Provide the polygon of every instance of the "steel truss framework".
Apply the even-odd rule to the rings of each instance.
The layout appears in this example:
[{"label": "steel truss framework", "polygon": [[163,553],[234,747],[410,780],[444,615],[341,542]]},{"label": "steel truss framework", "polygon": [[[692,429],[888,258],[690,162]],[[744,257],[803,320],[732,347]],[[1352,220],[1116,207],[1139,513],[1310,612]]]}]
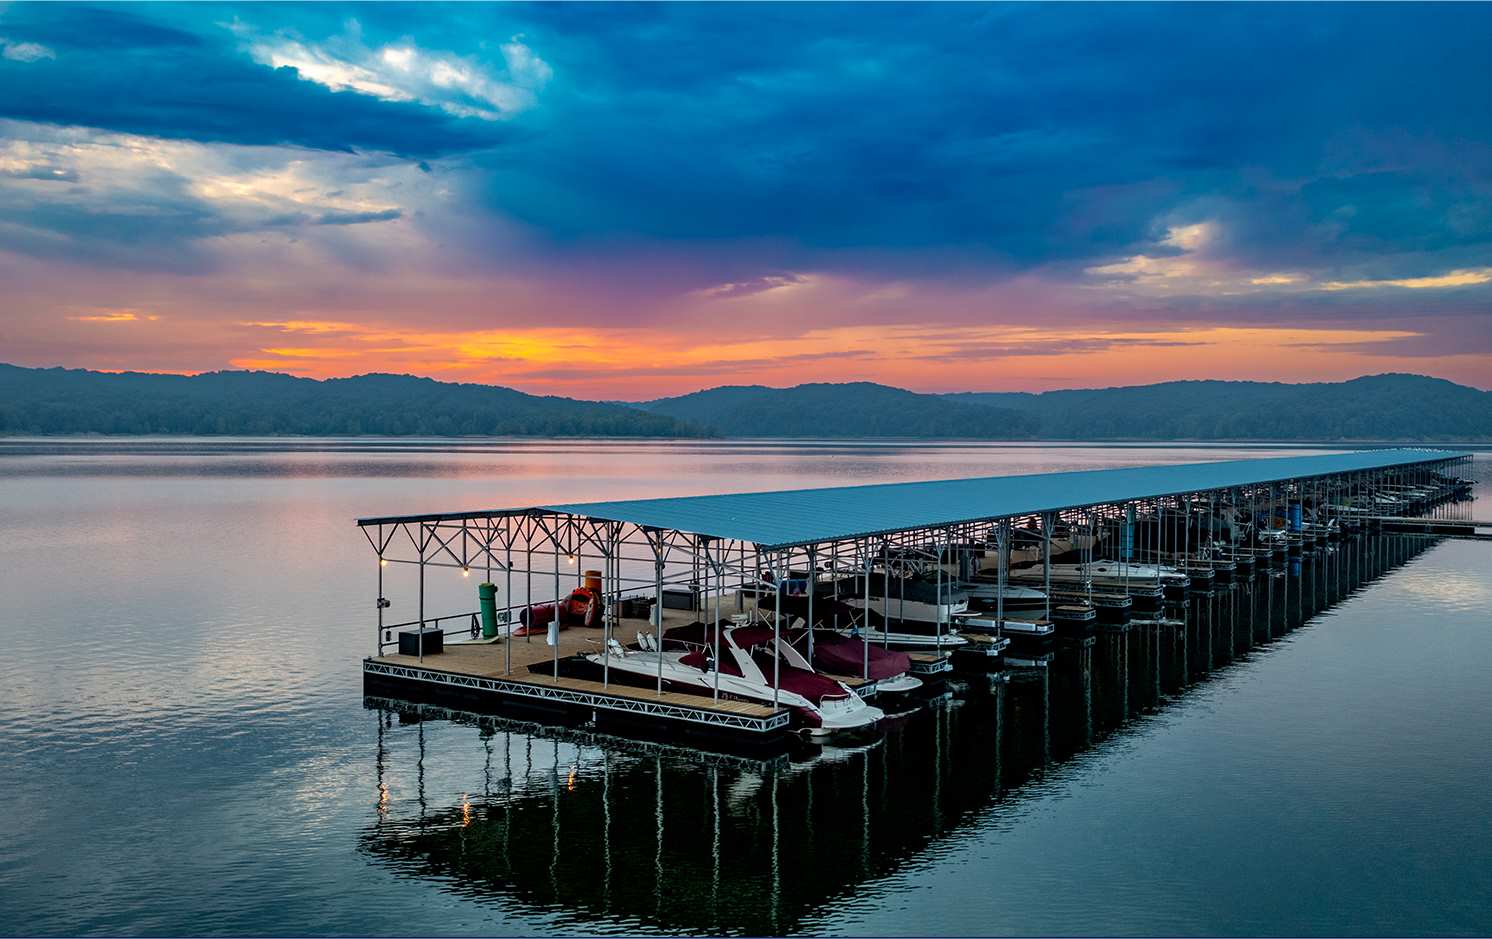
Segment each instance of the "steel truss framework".
[{"label": "steel truss framework", "polygon": [[[505,622],[532,603],[557,602],[581,582],[586,569],[601,573],[605,634],[611,638],[623,596],[651,596],[660,607],[665,587],[683,587],[693,593],[705,619],[729,619],[726,603],[734,598],[736,612],[745,609],[743,596],[781,591],[786,578],[851,580],[868,585],[871,576],[886,578],[880,613],[888,624],[900,618],[889,590],[893,573],[920,571],[937,578],[940,591],[959,564],[992,560],[1000,585],[1006,583],[1015,533],[1038,536],[1043,547],[1040,569],[1049,574],[1050,546],[1056,533],[1121,534],[1096,542],[1122,563],[1173,563],[1199,577],[1207,566],[1225,570],[1235,563],[1212,545],[1193,545],[1191,519],[1224,506],[1252,518],[1281,516],[1307,507],[1320,518],[1352,523],[1358,518],[1385,513],[1374,508],[1382,497],[1429,489],[1443,490],[1469,473],[1469,454],[1386,468],[1349,471],[1301,479],[1262,480],[1252,485],[1119,502],[1083,505],[1033,515],[993,516],[934,527],[884,533],[815,544],[772,546],[540,509],[525,509],[366,519],[358,523],[379,560],[377,653],[393,642],[394,629],[432,623],[425,609],[424,590],[427,568],[480,573],[498,588],[500,616]],[[384,569],[389,564],[416,565],[419,573],[419,619],[395,625],[385,624]],[[1443,511],[1436,500],[1404,509]],[[476,622],[474,613],[465,610],[454,617]],[[766,619],[780,631],[780,613]],[[996,622],[1004,621],[1003,605],[996,610]],[[1250,548],[1235,555],[1248,560]]]}]

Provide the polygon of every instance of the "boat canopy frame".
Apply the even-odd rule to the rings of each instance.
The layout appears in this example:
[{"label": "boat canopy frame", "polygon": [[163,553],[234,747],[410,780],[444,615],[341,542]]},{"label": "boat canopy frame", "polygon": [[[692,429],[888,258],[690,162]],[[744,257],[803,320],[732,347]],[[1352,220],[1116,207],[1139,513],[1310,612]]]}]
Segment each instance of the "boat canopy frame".
[{"label": "boat canopy frame", "polygon": [[[357,522],[378,558],[378,655],[395,642],[394,629],[431,623],[425,607],[425,573],[430,568],[481,572],[502,591],[500,621],[513,625],[518,610],[568,597],[593,562],[601,572],[602,616],[608,651],[623,597],[649,594],[660,609],[665,588],[686,588],[702,617],[720,624],[727,595],[734,593],[736,612],[745,612],[744,598],[754,592],[777,592],[772,621],[781,630],[781,594],[792,571],[807,571],[810,599],[819,575],[889,578],[893,553],[917,552],[931,557],[994,552],[1000,583],[1005,583],[1013,534],[1018,526],[1042,533],[1048,567],[1052,531],[1061,525],[1096,532],[1100,525],[1132,525],[1137,514],[1172,521],[1218,505],[1248,506],[1251,516],[1306,504],[1331,509],[1380,491],[1445,479],[1444,473],[1467,467],[1471,454],[1444,450],[1396,449],[1309,456],[772,492],[589,503],[363,518]],[[419,568],[419,619],[395,626],[385,624],[384,567],[409,563]],[[743,517],[740,512],[829,513],[853,505],[853,522],[795,520],[789,525]],[[1171,541],[1175,555],[1191,561],[1190,524],[1182,524]],[[878,613],[889,624],[894,601],[886,592]],[[954,512],[950,502],[966,495],[971,503]],[[465,612],[441,619],[469,617],[475,634],[476,613]],[[677,527],[653,523],[665,517],[679,519]],[[931,500],[931,508],[915,509],[919,499]],[[1000,599],[995,619],[1005,619]]]}]

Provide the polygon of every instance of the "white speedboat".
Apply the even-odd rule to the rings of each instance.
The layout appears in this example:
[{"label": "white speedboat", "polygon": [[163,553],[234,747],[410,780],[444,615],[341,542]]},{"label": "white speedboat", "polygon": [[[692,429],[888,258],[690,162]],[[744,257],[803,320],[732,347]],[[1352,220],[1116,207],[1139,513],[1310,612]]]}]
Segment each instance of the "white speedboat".
[{"label": "white speedboat", "polygon": [[[1171,566],[1108,560],[1099,560],[1086,563],[1050,565],[1050,579],[1052,583],[1066,585],[1091,583],[1095,586],[1121,587],[1130,582],[1158,582],[1166,588],[1183,588],[1189,585],[1190,579],[1186,573]],[[1040,569],[1022,571],[1015,575],[1016,580],[1028,584],[1042,582],[1046,577]]]},{"label": "white speedboat", "polygon": [[1261,545],[1269,547],[1283,547],[1289,542],[1289,536],[1285,528],[1267,528],[1258,530],[1256,539]]},{"label": "white speedboat", "polygon": [[837,599],[853,611],[854,623],[838,623],[840,632],[875,643],[903,649],[951,649],[967,644],[952,625],[955,615],[965,612],[969,605],[968,595],[958,589],[954,581],[925,577],[892,577],[888,586],[884,577],[872,575],[868,598],[862,582],[856,582],[857,592],[851,595],[842,595]]},{"label": "white speedboat", "polygon": [[617,672],[653,681],[660,676],[671,689],[709,695],[717,689],[721,695],[791,708],[797,728],[816,736],[872,726],[884,715],[841,682],[816,673],[784,636],[776,646],[780,655],[773,661],[773,628],[761,625],[721,625],[718,662],[714,657],[714,628],[698,623],[665,631],[663,648],[656,648],[656,638],[641,634],[641,649],[626,649],[613,639],[606,651],[585,655],[587,661]]},{"label": "white speedboat", "polygon": [[967,640],[958,634],[957,629],[944,624],[941,634],[934,632],[921,632],[885,631],[874,626],[839,630],[840,634],[855,639],[866,639],[873,645],[884,645],[894,649],[909,650],[950,650],[967,645]]},{"label": "white speedboat", "polygon": [[956,587],[967,596],[971,603],[992,609],[1001,604],[1006,611],[1045,609],[1048,596],[1041,590],[1031,586],[1007,583],[1002,590],[995,579],[987,574],[977,579],[958,583]]}]

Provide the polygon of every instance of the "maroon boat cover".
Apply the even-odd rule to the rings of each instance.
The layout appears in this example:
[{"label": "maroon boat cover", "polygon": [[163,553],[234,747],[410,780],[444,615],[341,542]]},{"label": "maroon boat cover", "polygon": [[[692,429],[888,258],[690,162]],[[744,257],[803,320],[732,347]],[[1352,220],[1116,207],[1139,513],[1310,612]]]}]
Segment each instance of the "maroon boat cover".
[{"label": "maroon boat cover", "polygon": [[[703,650],[696,650],[683,655],[679,660],[681,664],[694,667],[704,671],[708,671],[709,656]],[[722,674],[740,677],[742,673],[740,668],[732,656],[722,656],[718,670]]]},{"label": "maroon boat cover", "polygon": [[[849,696],[838,682],[815,673],[789,664],[785,659],[779,662],[777,687],[781,690],[797,694],[817,705],[827,698],[845,698]],[[773,677],[773,663],[770,651],[762,647],[752,658],[770,685]]]},{"label": "maroon boat cover", "polygon": [[[812,663],[816,668],[833,674],[859,676],[864,673],[868,659],[869,678],[879,680],[906,673],[910,668],[910,658],[906,653],[886,649],[873,643],[869,643],[868,654],[864,641],[824,630],[815,630]],[[806,650],[805,631],[799,630],[793,633],[793,646],[801,651]]]}]

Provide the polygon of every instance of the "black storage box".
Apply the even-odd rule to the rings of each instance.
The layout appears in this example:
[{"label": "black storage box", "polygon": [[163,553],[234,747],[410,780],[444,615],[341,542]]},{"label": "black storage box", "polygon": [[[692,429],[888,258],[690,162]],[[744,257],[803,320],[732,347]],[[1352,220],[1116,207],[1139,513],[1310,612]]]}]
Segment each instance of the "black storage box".
[{"label": "black storage box", "polygon": [[636,597],[627,597],[622,599],[619,605],[619,613],[622,618],[639,619],[649,619],[651,607],[653,602],[652,598]]},{"label": "black storage box", "polygon": [[662,601],[665,609],[686,610],[699,610],[698,595],[697,591],[689,589],[663,589],[662,594]]},{"label": "black storage box", "polygon": [[[399,631],[399,655],[418,656],[421,651],[420,630],[415,630]],[[444,633],[442,629],[425,628],[423,632],[423,655],[440,654],[443,650],[443,639]]]}]

